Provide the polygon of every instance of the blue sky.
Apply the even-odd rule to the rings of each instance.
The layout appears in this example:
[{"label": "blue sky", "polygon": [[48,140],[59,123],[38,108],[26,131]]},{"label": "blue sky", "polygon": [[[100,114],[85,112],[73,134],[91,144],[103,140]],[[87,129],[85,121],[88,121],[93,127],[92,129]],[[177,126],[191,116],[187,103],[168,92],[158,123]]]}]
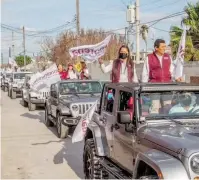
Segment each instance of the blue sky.
[{"label": "blue sky", "polygon": [[[76,12],[75,5],[75,0],[1,0],[1,22],[8,25],[20,28],[24,25],[28,30],[37,31],[41,31],[50,29],[61,25],[72,20]],[[106,30],[113,29],[123,28],[127,26],[126,19],[126,5],[135,1],[123,0],[80,0],[80,26],[83,28],[102,28]],[[152,21],[176,12],[182,11],[187,1],[187,0],[140,0],[140,19],[142,23]],[[8,55],[8,47],[12,44],[11,31],[3,29],[1,29],[1,50],[4,54],[4,60],[5,62]],[[28,54],[31,55],[40,51],[40,44],[43,34],[39,37],[27,37],[26,41]],[[153,27],[168,31],[171,25],[179,25],[182,18],[182,15],[177,17],[168,19],[158,23]],[[149,48],[152,48],[152,37],[159,38],[163,38],[169,43],[169,34],[166,32],[151,28],[149,32],[148,40]],[[15,45],[15,54],[22,52],[22,38],[21,34],[14,33]],[[56,37],[61,31],[50,34],[45,34],[54,37]],[[144,44],[141,39],[141,49],[144,49]],[[194,3],[199,0],[190,0],[187,2],[192,2]],[[120,29],[119,33],[124,33],[124,31]],[[132,36],[132,41],[134,41],[136,37]]]}]

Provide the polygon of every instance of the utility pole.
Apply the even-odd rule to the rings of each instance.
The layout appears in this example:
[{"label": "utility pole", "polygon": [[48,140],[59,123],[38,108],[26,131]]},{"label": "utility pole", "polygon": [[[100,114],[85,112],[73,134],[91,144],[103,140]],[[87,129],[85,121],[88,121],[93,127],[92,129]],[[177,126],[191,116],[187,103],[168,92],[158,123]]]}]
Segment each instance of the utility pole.
[{"label": "utility pole", "polygon": [[3,53],[1,51],[1,63],[3,66]]},{"label": "utility pole", "polygon": [[79,8],[79,0],[76,0],[76,23],[77,37],[77,42],[79,46],[79,42],[80,28],[80,21]]},{"label": "utility pole", "polygon": [[130,33],[132,29],[133,25],[135,22],[135,9],[134,5],[128,5],[127,7],[126,20],[129,24],[129,26],[125,28],[126,41],[126,45],[127,44],[131,51],[130,52],[130,53],[132,57],[132,52],[131,48],[132,49],[130,46],[131,46],[130,39]]},{"label": "utility pole", "polygon": [[12,31],[12,58],[14,59],[15,54],[13,53],[15,53],[14,50],[14,45],[15,47],[14,42],[14,31]]},{"label": "utility pole", "polygon": [[139,64],[140,62],[140,29],[139,25],[140,23],[139,10],[139,5],[140,7],[139,2],[139,0],[136,0],[135,7],[135,17],[136,31],[136,63]]},{"label": "utility pole", "polygon": [[25,27],[23,25],[23,41],[24,55],[24,71],[26,71],[26,52],[25,39]]}]

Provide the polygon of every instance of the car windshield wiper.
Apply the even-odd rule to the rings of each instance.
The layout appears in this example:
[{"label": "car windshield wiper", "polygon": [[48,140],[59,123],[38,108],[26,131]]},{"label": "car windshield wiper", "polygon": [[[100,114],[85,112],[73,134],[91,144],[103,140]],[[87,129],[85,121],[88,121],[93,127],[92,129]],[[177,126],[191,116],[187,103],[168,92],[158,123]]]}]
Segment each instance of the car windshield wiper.
[{"label": "car windshield wiper", "polygon": [[149,116],[151,117],[146,117],[148,120],[148,118],[158,120],[158,119],[162,119],[169,120],[181,125],[183,125],[185,124],[181,122],[170,117],[166,116]]}]

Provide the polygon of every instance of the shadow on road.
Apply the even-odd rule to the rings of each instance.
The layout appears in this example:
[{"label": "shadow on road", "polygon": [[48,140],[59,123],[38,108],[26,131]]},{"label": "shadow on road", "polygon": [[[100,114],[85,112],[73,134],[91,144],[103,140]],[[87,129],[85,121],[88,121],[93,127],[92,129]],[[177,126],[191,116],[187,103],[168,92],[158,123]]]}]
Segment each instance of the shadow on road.
[{"label": "shadow on road", "polygon": [[79,178],[84,179],[83,166],[83,142],[73,144],[71,140],[71,139],[66,138],[63,144],[63,145],[62,149],[54,156],[54,164],[62,164],[64,161],[64,159],[67,163],[73,170]]},{"label": "shadow on road", "polygon": [[[30,119],[34,119],[39,120],[39,122],[44,124],[45,126],[44,121],[45,116],[44,118],[45,114],[44,111],[35,111],[39,113],[37,114],[33,114],[29,112],[22,114],[19,116],[25,117]],[[57,136],[57,132],[55,127],[45,127],[47,128],[56,136]]]}]

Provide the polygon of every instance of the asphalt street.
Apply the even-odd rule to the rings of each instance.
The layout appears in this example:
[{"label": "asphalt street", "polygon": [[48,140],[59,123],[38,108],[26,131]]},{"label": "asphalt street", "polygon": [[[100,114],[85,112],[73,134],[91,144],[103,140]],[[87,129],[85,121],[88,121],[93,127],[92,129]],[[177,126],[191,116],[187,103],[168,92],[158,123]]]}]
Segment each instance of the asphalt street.
[{"label": "asphalt street", "polygon": [[1,169],[2,179],[74,179],[80,179],[84,178],[83,170],[82,165],[82,161],[83,143],[72,144],[71,137],[63,140],[57,138],[56,131],[55,127],[47,128],[44,123],[44,109],[41,108],[33,112],[31,112],[20,104],[20,98],[15,99],[13,100],[8,97],[6,92],[1,92],[1,161],[2,164]]}]

